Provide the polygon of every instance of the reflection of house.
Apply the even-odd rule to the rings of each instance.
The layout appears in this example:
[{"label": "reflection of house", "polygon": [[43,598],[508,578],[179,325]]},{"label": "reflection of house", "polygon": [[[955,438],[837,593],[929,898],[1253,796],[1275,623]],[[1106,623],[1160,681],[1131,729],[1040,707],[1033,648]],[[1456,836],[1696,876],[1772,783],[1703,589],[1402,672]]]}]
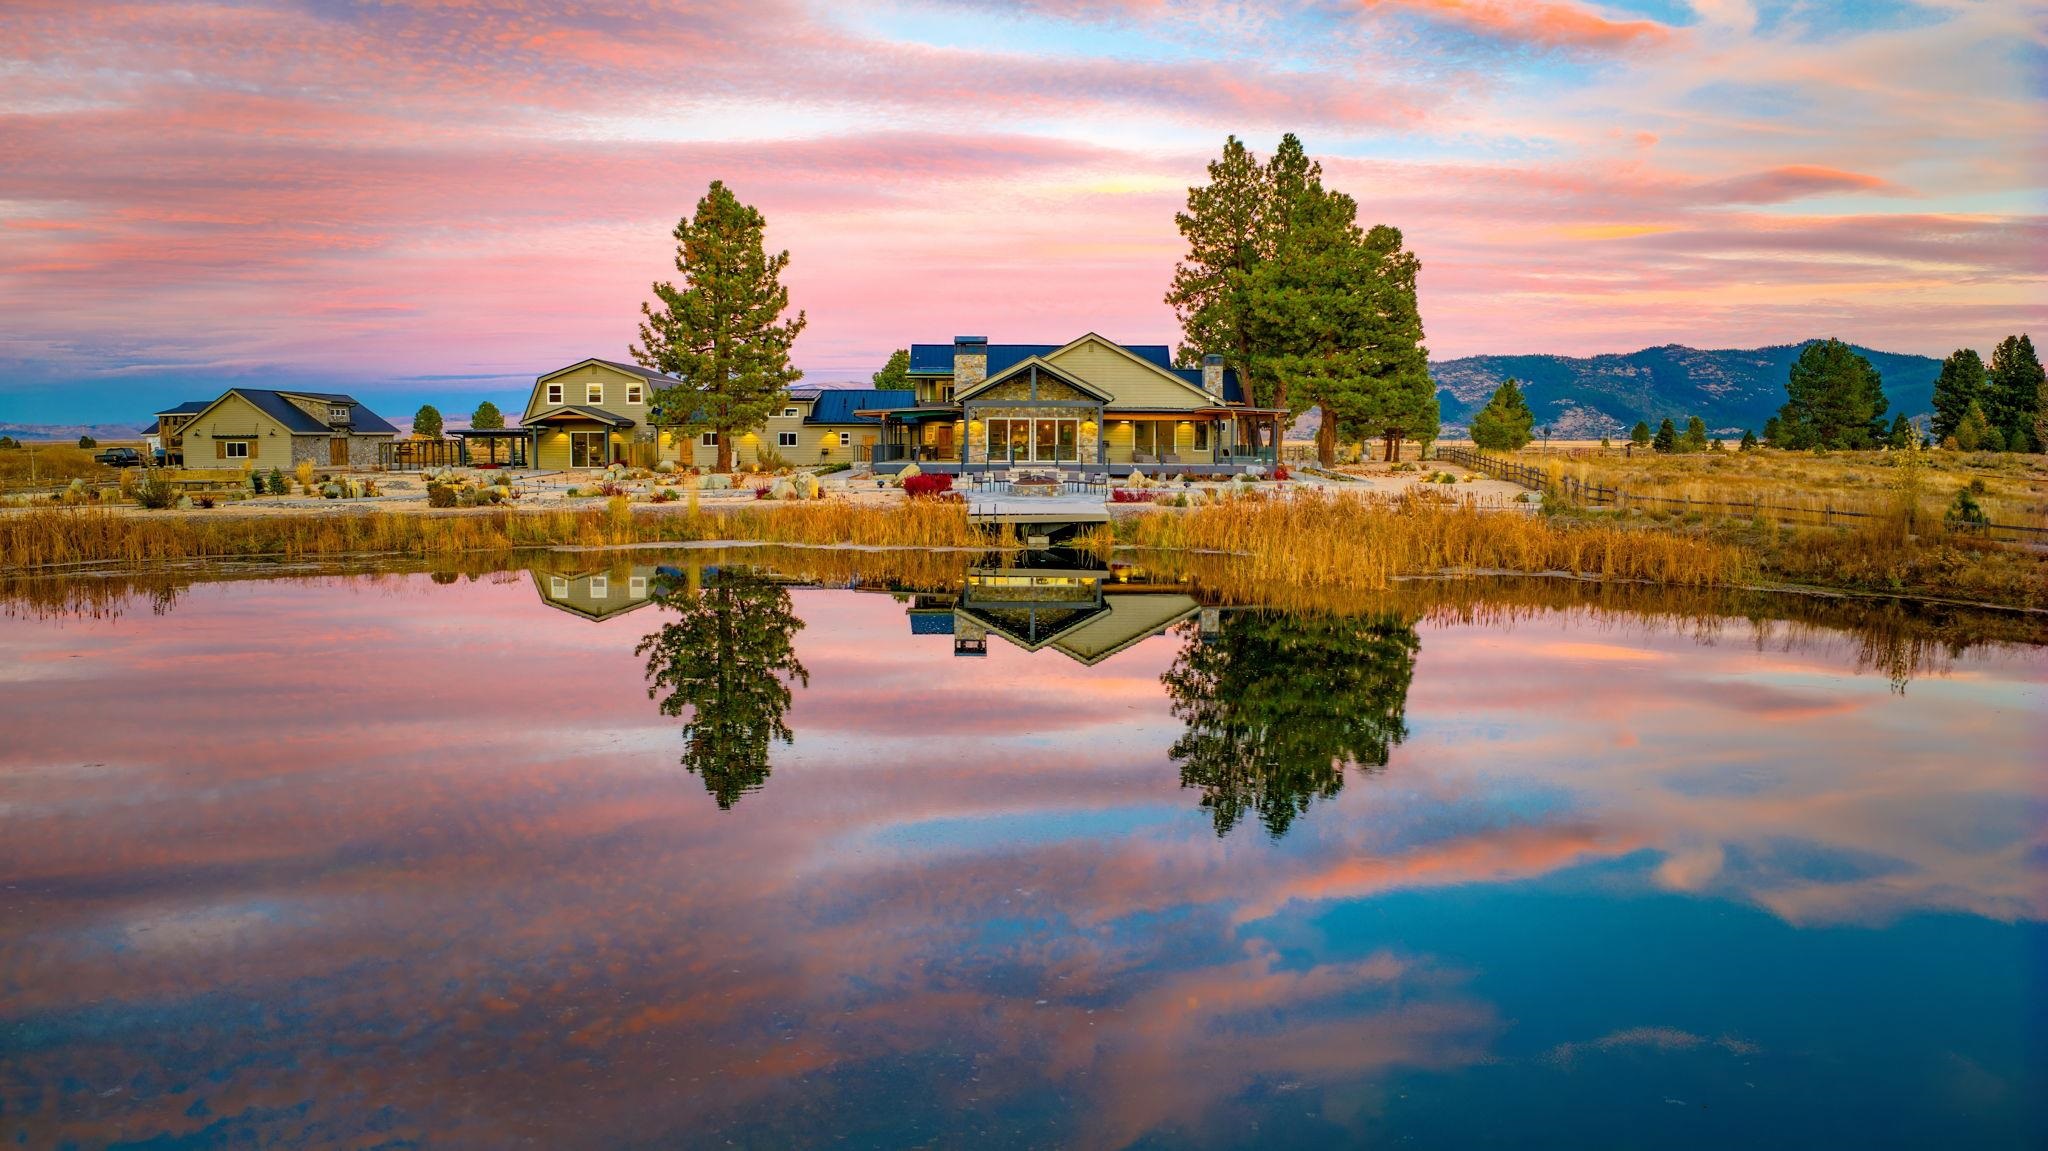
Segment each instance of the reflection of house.
[{"label": "reflection of house", "polygon": [[369,468],[379,463],[380,448],[396,439],[397,429],[349,395],[236,387],[184,416],[188,403],[159,416],[159,435],[166,435],[165,449],[171,451],[167,429],[175,427],[186,466],[290,469],[303,460],[320,466]]},{"label": "reflection of house", "polygon": [[544,604],[596,622],[638,609],[650,602],[655,565],[621,565],[607,570],[572,573],[551,573],[529,568],[537,592]]},{"label": "reflection of house", "polygon": [[942,471],[993,463],[1108,466],[1117,471],[1179,467],[1202,471],[1223,471],[1276,462],[1278,439],[1286,412],[1249,406],[1235,375],[1212,355],[1198,368],[1176,368],[1165,345],[1120,345],[1091,333],[1064,345],[993,345],[983,337],[957,336],[951,345],[912,345],[910,371],[917,384],[916,403],[876,407],[884,425],[876,461],[889,466],[910,458]]},{"label": "reflection of house", "polygon": [[[949,611],[921,596],[908,611],[913,635],[952,634],[956,655],[985,655],[988,635],[995,634],[1027,652],[1051,648],[1083,664],[1094,665],[1152,636],[1161,634],[1202,610],[1195,599],[1182,591],[1122,590],[1099,568],[1042,566],[971,570],[956,603]],[[946,624],[941,626],[937,615],[945,610]]]}]

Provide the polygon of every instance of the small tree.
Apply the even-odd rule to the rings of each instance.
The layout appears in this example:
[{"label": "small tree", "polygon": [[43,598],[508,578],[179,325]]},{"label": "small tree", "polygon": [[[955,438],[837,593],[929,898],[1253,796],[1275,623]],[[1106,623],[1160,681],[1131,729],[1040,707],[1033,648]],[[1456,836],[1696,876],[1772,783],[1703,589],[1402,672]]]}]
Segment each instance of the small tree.
[{"label": "small tree", "polygon": [[1904,449],[1914,447],[1920,440],[1913,423],[1903,412],[1896,416],[1891,427],[1888,439],[1888,446],[1893,449]]},{"label": "small tree", "polygon": [[1761,438],[1763,445],[1771,447],[1781,447],[1782,428],[1779,419],[1775,416],[1767,418],[1764,425]]},{"label": "small tree", "polygon": [[1988,375],[1982,359],[1974,349],[1960,347],[1944,360],[1933,390],[1933,432],[1937,439],[1944,439],[1954,434],[1971,404],[1983,400]]},{"label": "small tree", "polygon": [[2044,392],[2048,392],[2048,377],[2028,334],[2023,334],[2003,339],[1994,349],[1986,379],[1984,410],[1993,428],[1999,431],[2008,450],[2019,452],[2040,450],[2042,445],[2035,442],[2036,426],[2039,421]]},{"label": "small tree", "polygon": [[88,435],[81,435],[77,442],[77,448],[89,450],[96,448],[97,444],[95,440]]},{"label": "small tree", "polygon": [[877,389],[890,390],[903,390],[912,387],[909,372],[910,357],[908,348],[899,348],[891,353],[882,369],[874,373],[871,378],[873,387]]},{"label": "small tree", "polygon": [[1758,439],[1752,431],[1745,429],[1738,445],[1738,450],[1742,452],[1748,452],[1756,450],[1758,446]]},{"label": "small tree", "polygon": [[1711,452],[1722,452],[1726,450],[1724,441],[1720,437],[1715,437],[1709,442],[1708,449]]},{"label": "small tree", "polygon": [[430,404],[424,404],[417,411],[412,422],[412,434],[415,439],[438,440],[443,436],[443,419],[437,408]]},{"label": "small tree", "polygon": [[1668,454],[1677,451],[1679,440],[1678,433],[1671,419],[1665,418],[1661,423],[1652,443],[1653,449],[1658,452]]},{"label": "small tree", "polygon": [[1688,418],[1686,429],[1681,438],[1680,450],[1686,452],[1697,452],[1706,450],[1708,443],[1705,424],[1702,418],[1695,415]]},{"label": "small tree", "polygon": [[504,416],[498,407],[489,399],[481,402],[472,414],[470,425],[473,429],[486,430],[496,430],[505,428]]},{"label": "small tree", "polygon": [[0,450],[14,450],[20,447],[19,442],[10,436],[0,435]]},{"label": "small tree", "polygon": [[1471,434],[1475,445],[1483,450],[1514,451],[1526,446],[1532,438],[1533,414],[1527,406],[1515,379],[1509,378],[1498,387],[1472,422]]},{"label": "small tree", "polygon": [[1958,449],[1965,451],[1972,451],[1991,447],[1990,441],[1994,431],[1980,404],[1973,401],[1967,407],[1964,415],[1957,425],[1951,437]]},{"label": "small tree", "polygon": [[1651,443],[1653,433],[1645,421],[1639,421],[1632,430],[1630,436],[1631,442],[1638,447],[1647,446]]},{"label": "small tree", "polygon": [[1609,437],[1603,434],[1600,441],[1600,447],[1604,450],[1611,448],[1611,441]]}]

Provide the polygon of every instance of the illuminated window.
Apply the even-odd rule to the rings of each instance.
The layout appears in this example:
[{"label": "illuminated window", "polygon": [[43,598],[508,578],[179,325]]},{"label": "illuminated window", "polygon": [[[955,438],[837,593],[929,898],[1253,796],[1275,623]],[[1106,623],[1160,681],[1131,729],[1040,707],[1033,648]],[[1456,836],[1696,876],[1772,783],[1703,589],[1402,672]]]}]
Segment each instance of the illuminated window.
[{"label": "illuminated window", "polygon": [[638,383],[627,385],[626,396],[626,403],[631,404],[639,404],[643,402],[643,386]]},{"label": "illuminated window", "polygon": [[646,577],[638,576],[629,577],[629,596],[636,599],[645,598],[647,591],[647,584]]},{"label": "illuminated window", "polygon": [[593,382],[586,385],[586,402],[593,405],[603,403],[603,383]]}]

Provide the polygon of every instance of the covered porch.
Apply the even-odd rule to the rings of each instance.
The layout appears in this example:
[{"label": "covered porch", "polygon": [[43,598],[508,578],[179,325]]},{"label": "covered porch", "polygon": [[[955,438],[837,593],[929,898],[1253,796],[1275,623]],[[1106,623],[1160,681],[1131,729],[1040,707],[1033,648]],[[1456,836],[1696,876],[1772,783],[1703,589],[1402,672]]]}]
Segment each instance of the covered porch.
[{"label": "covered porch", "polygon": [[594,407],[568,406],[544,413],[523,424],[521,430],[532,433],[533,457],[538,467],[546,469],[602,468],[613,462],[626,462],[629,438],[636,422],[631,418]]}]

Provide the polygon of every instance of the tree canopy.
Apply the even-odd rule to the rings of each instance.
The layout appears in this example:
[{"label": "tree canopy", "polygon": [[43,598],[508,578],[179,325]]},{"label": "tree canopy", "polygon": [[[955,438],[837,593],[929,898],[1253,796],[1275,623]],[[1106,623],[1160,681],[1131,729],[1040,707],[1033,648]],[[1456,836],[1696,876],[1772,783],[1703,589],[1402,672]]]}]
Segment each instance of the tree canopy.
[{"label": "tree canopy", "polygon": [[1876,367],[1840,340],[1830,339],[1809,344],[1791,366],[1787,386],[1787,401],[1778,415],[1783,448],[1865,449],[1878,445],[1888,433],[1882,417],[1889,406]]},{"label": "tree canopy", "polygon": [[498,407],[491,400],[483,400],[472,413],[470,425],[473,429],[488,430],[503,429],[505,425],[504,416]]},{"label": "tree canopy", "polygon": [[1706,450],[1708,446],[1708,438],[1705,424],[1702,418],[1696,415],[1688,417],[1685,430],[1680,437],[1679,450],[1686,452],[1697,452]]},{"label": "tree canopy", "polygon": [[790,259],[787,250],[770,255],[765,248],[766,221],[758,210],[739,201],[721,181],[713,181],[691,217],[679,221],[672,233],[677,245],[674,261],[682,286],[663,281],[651,285],[656,302],[641,304],[640,341],[630,349],[635,362],[679,381],[656,390],[652,401],[663,411],[664,422],[683,430],[717,432],[717,471],[732,469],[733,431],[756,427],[782,405],[787,387],[803,375],[788,362],[792,343],[808,321],[801,310],[794,319],[784,319],[790,297],[780,278]]},{"label": "tree canopy", "polygon": [[444,429],[443,418],[437,408],[430,404],[423,404],[417,411],[412,422],[412,435],[417,439],[438,440],[442,438]]},{"label": "tree canopy", "polygon": [[790,741],[793,735],[784,718],[793,698],[792,683],[808,684],[808,673],[795,654],[793,636],[804,625],[796,616],[786,587],[749,568],[726,567],[706,579],[701,590],[692,591],[687,577],[664,569],[653,580],[653,600],[676,617],[642,639],[635,652],[645,658],[649,697],[658,699],[662,715],[684,716],[682,766],[700,778],[721,809],[730,809],[742,795],[762,787],[769,775],[772,743]]},{"label": "tree canopy", "polygon": [[908,389],[912,386],[909,374],[910,354],[908,348],[900,348],[891,352],[883,368],[871,375],[872,386],[878,389]]},{"label": "tree canopy", "polygon": [[1678,450],[1679,442],[1678,433],[1671,419],[1665,418],[1661,423],[1652,443],[1653,449],[1660,453],[1671,453]]},{"label": "tree canopy", "polygon": [[1987,373],[1982,359],[1974,349],[1959,348],[1944,359],[1941,369],[1933,388],[1933,433],[1938,442],[1953,435],[1972,403],[1980,403],[1984,398]]},{"label": "tree canopy", "polygon": [[1645,421],[1639,421],[1632,430],[1630,436],[1631,442],[1638,446],[1646,446],[1650,444],[1653,434]]},{"label": "tree canopy", "polygon": [[1527,445],[1532,437],[1533,417],[1515,379],[1509,377],[1494,391],[1485,406],[1473,417],[1471,434],[1474,444],[1483,450],[1500,451],[1515,451]]},{"label": "tree canopy", "polygon": [[2042,451],[2044,446],[2043,413],[2048,404],[2048,378],[2029,336],[2025,333],[2004,338],[1994,349],[1988,371],[1984,396],[1985,414],[2004,441],[2007,451]]}]

